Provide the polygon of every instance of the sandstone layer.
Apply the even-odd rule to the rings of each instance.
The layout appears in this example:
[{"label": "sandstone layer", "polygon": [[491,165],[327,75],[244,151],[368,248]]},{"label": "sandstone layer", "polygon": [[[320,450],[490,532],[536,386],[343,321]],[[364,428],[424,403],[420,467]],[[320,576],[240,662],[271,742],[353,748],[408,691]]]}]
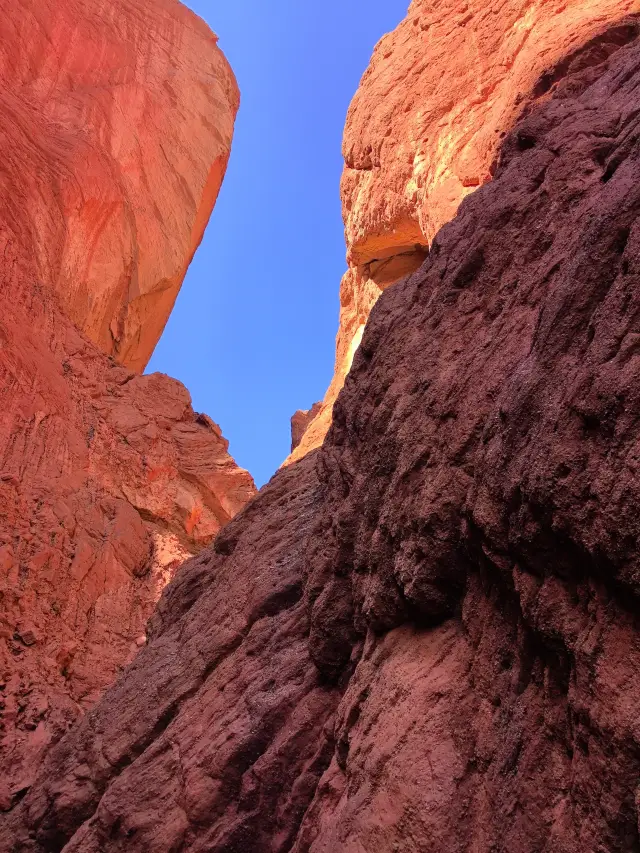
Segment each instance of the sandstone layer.
[{"label": "sandstone layer", "polygon": [[64,311],[97,346],[131,369],[144,369],[166,323],[191,258],[202,237],[226,168],[239,96],[235,79],[212,33],[200,19],[173,0],[0,0],[3,28],[0,46],[0,143],[5,154],[0,165],[4,229],[33,263],[33,275],[56,292]]},{"label": "sandstone layer", "polygon": [[141,376],[116,361],[144,365],[167,316],[183,274],[207,220],[226,162],[237,101],[235,82],[208,28],[174,2],[12,2],[0,0],[4,24],[0,52],[0,137],[2,141],[0,231],[0,619],[0,809],[9,808],[32,781],[44,746],[94,703],[144,641],[145,624],[167,582],[184,560],[201,550],[254,493],[252,478],[234,464],[218,427],[208,417],[194,413],[185,387],[163,375]]},{"label": "sandstone layer", "polygon": [[291,417],[291,451],[293,452],[300,443],[309,425],[320,411],[321,403],[316,403],[308,410],[299,410]]},{"label": "sandstone layer", "polygon": [[341,188],[349,269],[340,288],[340,317],[334,377],[317,418],[311,423],[292,460],[320,445],[330,424],[333,405],[345,379],[371,307],[385,288],[419,266],[436,232],[454,216],[463,198],[492,177],[500,141],[531,99],[546,94],[571,63],[577,67],[585,44],[609,27],[608,39],[600,44],[603,54],[627,37],[625,25],[612,29],[608,25],[640,9],[639,0],[510,0],[506,2],[413,0],[405,20],[379,43],[348,112],[343,147],[345,165]]},{"label": "sandstone layer", "polygon": [[49,752],[38,779],[0,824],[0,850],[25,853],[140,851],[347,853],[401,850],[423,853],[633,853],[638,850],[640,607],[639,556],[640,331],[640,26],[628,20],[625,43],[612,52],[593,45],[577,67],[570,63],[504,139],[494,179],[464,201],[456,218],[439,232],[421,269],[385,292],[373,309],[323,447],[284,469],[217,537],[214,547],[187,564],[164,593],[150,626],[149,641],[104,699]]}]

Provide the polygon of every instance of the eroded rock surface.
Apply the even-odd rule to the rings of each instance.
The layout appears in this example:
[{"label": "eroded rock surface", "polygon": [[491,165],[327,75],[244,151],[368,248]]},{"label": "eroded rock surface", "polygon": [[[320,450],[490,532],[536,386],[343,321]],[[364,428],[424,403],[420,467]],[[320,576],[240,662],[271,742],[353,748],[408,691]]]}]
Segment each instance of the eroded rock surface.
[{"label": "eroded rock surface", "polygon": [[116,362],[144,364],[164,322],[210,211],[226,163],[237,99],[235,82],[208,28],[175,2],[0,2],[3,24],[0,46],[0,137],[2,141],[0,223],[0,737],[0,809],[8,809],[32,782],[43,749],[99,697],[145,640],[145,625],[166,583],[185,559],[200,551],[255,492],[251,477],[234,464],[218,427],[207,416],[195,414],[184,386],[162,375],[142,376]]},{"label": "eroded rock surface", "polygon": [[307,431],[292,459],[321,444],[330,424],[333,405],[344,382],[372,305],[386,287],[420,266],[425,251],[440,228],[453,218],[463,198],[490,179],[503,136],[530,101],[548,92],[570,64],[576,68],[606,54],[631,36],[623,16],[640,11],[639,0],[588,0],[581,2],[510,0],[506,2],[413,0],[405,20],[380,41],[349,110],[343,142],[345,165],[341,186],[349,271],[341,284],[341,306],[334,378],[324,398],[322,410]]},{"label": "eroded rock surface", "polygon": [[0,0],[3,27],[0,48],[0,143],[5,153],[0,168],[3,203],[3,230],[33,264],[33,275],[56,292],[66,314],[100,348],[134,370],[144,369],[165,325],[192,256],[201,239],[226,169],[239,97],[235,79],[208,26],[175,0],[11,0]]},{"label": "eroded rock surface", "polygon": [[293,452],[300,443],[309,425],[320,411],[321,403],[317,402],[308,410],[299,410],[291,417],[291,451]]},{"label": "eroded rock surface", "polygon": [[191,561],[166,590],[151,623],[150,642],[96,707],[49,752],[38,780],[0,824],[0,850],[90,852],[117,851],[380,851],[542,853],[639,850],[637,787],[640,774],[637,671],[640,666],[639,584],[640,264],[640,49],[637,37],[601,62],[570,68],[505,138],[494,180],[465,200],[457,217],[439,232],[421,269],[386,292],[373,309],[323,447],[282,471],[218,537],[212,550]]}]

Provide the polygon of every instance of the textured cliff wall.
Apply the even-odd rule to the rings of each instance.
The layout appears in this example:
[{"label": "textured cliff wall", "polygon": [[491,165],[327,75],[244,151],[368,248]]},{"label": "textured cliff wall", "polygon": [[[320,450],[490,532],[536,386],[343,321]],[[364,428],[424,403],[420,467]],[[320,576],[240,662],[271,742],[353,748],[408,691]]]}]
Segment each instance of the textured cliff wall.
[{"label": "textured cliff wall", "polygon": [[[371,307],[385,288],[419,267],[436,232],[454,216],[463,198],[491,178],[502,137],[531,99],[549,91],[557,75],[565,73],[567,64],[580,64],[580,56],[572,56],[612,22],[640,9],[639,0],[590,0],[566,3],[561,0],[510,0],[500,3],[413,0],[406,19],[378,44],[348,113],[343,146],[345,165],[342,181],[343,212],[349,269],[340,287],[340,317],[334,377],[319,413],[296,450],[293,459],[320,445],[330,424],[332,408],[349,369]],[[608,34],[608,44],[601,45],[603,55],[626,37],[624,26]]]},{"label": "textured cliff wall", "polygon": [[65,312],[96,345],[130,368],[143,370],[169,316],[189,262],[202,237],[226,167],[239,98],[235,79],[211,32],[202,21],[174,0],[68,0],[2,0],[3,35],[0,45],[0,86],[2,163],[3,225],[33,264],[33,275],[56,291]]},{"label": "textured cliff wall", "polygon": [[640,739],[637,714],[640,655],[638,539],[640,396],[638,377],[640,305],[640,26],[628,21],[625,44],[607,57],[596,44],[564,72],[504,139],[494,179],[464,201],[456,218],[439,232],[421,269],[385,292],[373,310],[323,447],[284,469],[219,535],[213,548],[189,563],[166,590],[152,621],[149,643],[95,709],[50,750],[38,779],[11,813],[0,819],[0,850],[33,852],[242,851],[505,853],[637,852]]},{"label": "textured cliff wall", "polygon": [[235,465],[217,426],[208,417],[194,413],[185,387],[163,375],[141,376],[117,362],[143,366],[163,326],[189,260],[206,224],[226,163],[238,97],[235,82],[210,30],[175,2],[41,2],[0,0],[3,25],[0,47],[0,186],[0,589],[0,808],[6,808],[31,781],[43,747],[96,700],[144,640],[145,624],[163,588],[179,564],[203,547],[255,492],[251,477]]}]

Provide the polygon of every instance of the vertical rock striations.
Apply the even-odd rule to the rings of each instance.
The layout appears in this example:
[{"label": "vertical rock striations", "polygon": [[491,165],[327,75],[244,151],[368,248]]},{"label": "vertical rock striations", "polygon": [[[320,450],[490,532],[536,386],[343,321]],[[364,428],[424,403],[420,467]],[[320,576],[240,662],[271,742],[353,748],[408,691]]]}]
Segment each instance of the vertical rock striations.
[{"label": "vertical rock striations", "polygon": [[193,411],[187,390],[166,376],[138,376],[156,343],[215,200],[229,152],[238,94],[233,76],[206,25],[173,0],[67,0],[0,0],[3,25],[0,47],[0,190],[0,298],[0,703],[0,809],[8,808],[31,783],[40,753],[52,736],[59,737],[81,710],[90,707],[144,641],[145,624],[163,588],[181,562],[201,549],[255,492],[250,476],[235,465],[216,424]]},{"label": "vertical rock striations", "polygon": [[[390,34],[380,40],[348,112],[343,146],[345,165],[342,181],[342,196],[349,269],[340,288],[340,317],[334,378],[319,411],[291,460],[320,445],[330,424],[333,405],[348,373],[370,309],[384,289],[420,266],[437,230],[454,217],[463,198],[491,178],[504,133],[533,99],[550,92],[558,76],[609,53],[630,36],[623,16],[640,11],[639,0],[586,0],[582,2],[510,0],[499,5],[478,0],[433,2],[429,0],[413,0],[406,19]],[[611,28],[609,23],[620,20],[619,26]]]},{"label": "vertical rock striations", "polygon": [[39,777],[0,825],[0,851],[46,853],[293,851],[300,853],[417,851],[503,853],[637,852],[638,848],[640,593],[639,579],[640,301],[640,25],[627,20],[625,44],[562,67],[549,91],[542,91],[503,140],[493,180],[463,201],[456,218],[440,230],[421,269],[385,292],[372,311],[323,447],[284,469],[218,536],[213,548],[191,561],[165,591],[151,622],[150,641],[93,710],[49,751]]}]

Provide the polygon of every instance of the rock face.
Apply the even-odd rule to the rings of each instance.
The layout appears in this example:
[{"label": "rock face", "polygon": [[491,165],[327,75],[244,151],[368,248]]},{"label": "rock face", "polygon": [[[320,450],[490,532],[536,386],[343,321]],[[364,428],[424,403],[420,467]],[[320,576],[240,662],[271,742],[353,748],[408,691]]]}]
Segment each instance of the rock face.
[{"label": "rock face", "polygon": [[299,410],[291,418],[291,449],[292,453],[300,443],[309,425],[319,412],[322,404],[318,402],[313,405],[310,410]]},{"label": "rock face", "polygon": [[640,772],[637,671],[640,666],[639,596],[640,286],[640,26],[630,19],[615,51],[594,43],[577,64],[568,63],[504,138],[494,180],[463,201],[457,217],[439,232],[421,269],[385,292],[372,312],[323,447],[283,470],[219,535],[212,550],[191,561],[165,591],[151,622],[149,643],[93,710],[49,751],[38,780],[0,824],[1,851],[92,853],[115,851],[309,851],[568,853],[639,850],[638,783]]},{"label": "rock face", "polygon": [[200,242],[225,171],[239,98],[235,79],[208,26],[174,0],[66,0],[0,0],[4,34],[0,46],[0,103],[3,117],[0,140],[6,154],[0,167],[4,230],[32,262],[34,275],[56,292],[66,315],[101,349],[132,369],[144,369],[168,318],[193,253]]},{"label": "rock face", "polygon": [[255,492],[251,477],[234,464],[218,427],[207,416],[194,414],[186,388],[163,375],[142,376],[117,363],[144,364],[166,319],[183,274],[207,220],[226,162],[237,100],[235,82],[207,27],[174,2],[0,2],[4,22],[0,53],[0,136],[2,140],[0,230],[2,314],[0,318],[0,768],[0,809],[8,808],[32,781],[43,747],[100,696],[144,641],[145,625],[165,584],[184,560],[202,549]]},{"label": "rock face", "polygon": [[[295,459],[321,444],[331,421],[332,407],[344,382],[372,305],[386,287],[419,267],[436,232],[456,214],[461,199],[491,178],[504,131],[511,127],[529,99],[545,94],[570,63],[579,64],[584,45],[611,23],[640,10],[639,0],[587,0],[583,2],[512,0],[499,4],[478,0],[433,2],[429,0],[413,0],[406,19],[379,42],[348,113],[343,146],[345,165],[342,181],[343,212],[349,269],[341,285],[341,306],[334,378],[319,413],[291,458]],[[608,43],[600,42],[603,54],[626,38],[625,24],[609,30]]]}]

